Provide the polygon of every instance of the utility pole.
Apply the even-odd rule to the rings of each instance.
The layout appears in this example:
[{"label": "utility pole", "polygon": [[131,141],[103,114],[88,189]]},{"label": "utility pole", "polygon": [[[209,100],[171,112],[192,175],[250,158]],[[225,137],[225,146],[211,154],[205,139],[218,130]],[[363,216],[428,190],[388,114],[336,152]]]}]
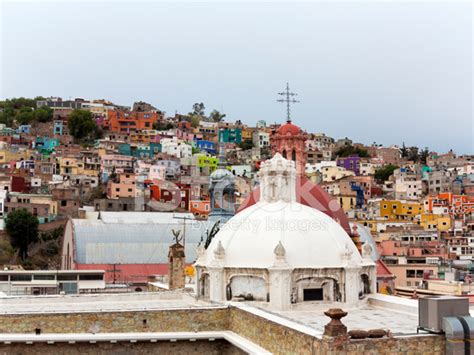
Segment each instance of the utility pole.
[{"label": "utility pole", "polygon": [[121,274],[119,273],[123,270],[117,268],[117,264],[114,263],[112,269],[108,269],[105,271],[112,272],[113,274],[113,284],[116,284],[117,278],[117,274]]},{"label": "utility pole", "polygon": [[187,216],[181,217],[173,216],[174,219],[179,219],[183,220],[183,246],[185,246],[186,230],[186,221],[188,220],[192,220],[195,218],[185,217]]},{"label": "utility pole", "polygon": [[297,100],[293,98],[298,95],[297,94],[290,91],[289,85],[287,82],[285,91],[277,94],[283,97],[282,99],[278,99],[277,102],[286,103],[287,109],[287,123],[291,122],[290,110],[290,106],[291,104],[300,102],[301,101]]}]

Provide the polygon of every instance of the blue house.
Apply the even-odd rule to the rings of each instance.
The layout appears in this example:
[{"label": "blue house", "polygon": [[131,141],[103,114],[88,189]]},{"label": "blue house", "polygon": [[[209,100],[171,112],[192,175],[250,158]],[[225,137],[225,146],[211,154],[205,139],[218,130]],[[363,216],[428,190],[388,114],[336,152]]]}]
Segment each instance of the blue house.
[{"label": "blue house", "polygon": [[31,129],[31,125],[21,125],[17,128],[16,133],[21,134],[30,134]]},{"label": "blue house", "polygon": [[208,152],[210,154],[214,155],[216,152],[215,143],[211,141],[203,140],[197,140],[196,143],[197,148],[201,150],[202,151]]},{"label": "blue house", "polygon": [[35,145],[35,149],[40,152],[44,153],[48,153],[52,152],[55,148],[55,147],[59,146],[59,141],[57,138],[43,137],[37,137],[36,140]]},{"label": "blue house", "polygon": [[53,134],[56,135],[63,135],[63,121],[59,120],[55,120],[54,123],[53,130]]}]

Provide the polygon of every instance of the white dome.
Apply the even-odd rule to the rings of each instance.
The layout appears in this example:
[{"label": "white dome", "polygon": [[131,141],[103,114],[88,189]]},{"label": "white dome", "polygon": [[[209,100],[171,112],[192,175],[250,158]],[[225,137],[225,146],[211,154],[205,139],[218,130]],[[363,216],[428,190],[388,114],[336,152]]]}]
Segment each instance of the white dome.
[{"label": "white dome", "polygon": [[234,177],[233,176],[233,174],[228,170],[223,168],[219,168],[214,171],[214,172],[210,174],[210,179],[213,180],[220,180],[228,176]]},{"label": "white dome", "polygon": [[342,267],[348,265],[362,265],[362,259],[356,247],[348,235],[338,223],[324,213],[312,208],[293,201],[287,202],[280,200],[275,202],[260,202],[242,211],[229,220],[217,234],[201,259],[197,263],[204,266],[210,266],[216,258],[216,250],[220,245],[224,248],[223,266],[231,268],[268,268],[274,265],[276,261],[275,248],[281,242],[284,249],[284,257],[290,268],[311,268]]}]

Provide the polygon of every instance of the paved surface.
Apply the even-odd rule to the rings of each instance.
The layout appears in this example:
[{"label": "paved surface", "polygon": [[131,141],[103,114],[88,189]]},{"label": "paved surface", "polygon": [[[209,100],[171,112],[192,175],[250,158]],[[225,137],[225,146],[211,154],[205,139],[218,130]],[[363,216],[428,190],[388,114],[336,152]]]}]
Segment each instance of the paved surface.
[{"label": "paved surface", "polygon": [[[347,326],[348,330],[357,329],[363,329],[367,330],[380,328],[390,330],[394,335],[409,334],[415,334],[418,323],[418,315],[399,312],[391,310],[366,306],[360,309],[349,310],[347,316],[342,318],[342,322]],[[323,333],[324,327],[330,320],[321,310],[303,310],[300,311],[276,312],[284,317],[300,323],[317,330]]]},{"label": "paved surface", "polygon": [[206,302],[197,301],[191,297],[184,295],[179,295],[145,293],[141,294],[131,294],[115,295],[105,294],[73,296],[37,297],[18,297],[4,298],[0,299],[0,314],[50,313],[96,312],[107,311],[134,311],[147,310],[200,308],[219,307]]}]

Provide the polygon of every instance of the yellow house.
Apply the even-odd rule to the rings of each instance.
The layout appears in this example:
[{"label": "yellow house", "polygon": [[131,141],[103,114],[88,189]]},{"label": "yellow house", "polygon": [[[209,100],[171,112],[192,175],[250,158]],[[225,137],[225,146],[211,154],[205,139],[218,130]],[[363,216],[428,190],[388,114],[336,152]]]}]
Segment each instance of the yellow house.
[{"label": "yellow house", "polygon": [[242,137],[242,141],[247,140],[252,140],[253,130],[253,129],[246,127],[242,129],[242,134],[241,132]]},{"label": "yellow house", "polygon": [[2,164],[9,163],[13,161],[17,161],[22,159],[25,160],[29,160],[32,155],[32,151],[30,150],[17,150],[19,151],[12,150],[8,147],[0,149],[0,163]]},{"label": "yellow house", "polygon": [[63,175],[76,175],[83,174],[84,172],[84,166],[82,161],[77,159],[73,157],[59,157],[58,159],[60,170],[60,174]]},{"label": "yellow house", "polygon": [[345,213],[354,209],[356,205],[356,196],[340,195],[336,196],[336,197],[340,205],[344,211]]},{"label": "yellow house", "polygon": [[429,230],[433,230],[433,229],[441,231],[448,231],[451,227],[451,218],[447,215],[425,214],[421,214],[420,219],[420,224],[424,229]]},{"label": "yellow house", "polygon": [[419,203],[410,202],[395,200],[383,200],[379,202],[380,212],[380,217],[387,219],[385,220],[396,221],[413,220],[422,213],[422,205]]}]

